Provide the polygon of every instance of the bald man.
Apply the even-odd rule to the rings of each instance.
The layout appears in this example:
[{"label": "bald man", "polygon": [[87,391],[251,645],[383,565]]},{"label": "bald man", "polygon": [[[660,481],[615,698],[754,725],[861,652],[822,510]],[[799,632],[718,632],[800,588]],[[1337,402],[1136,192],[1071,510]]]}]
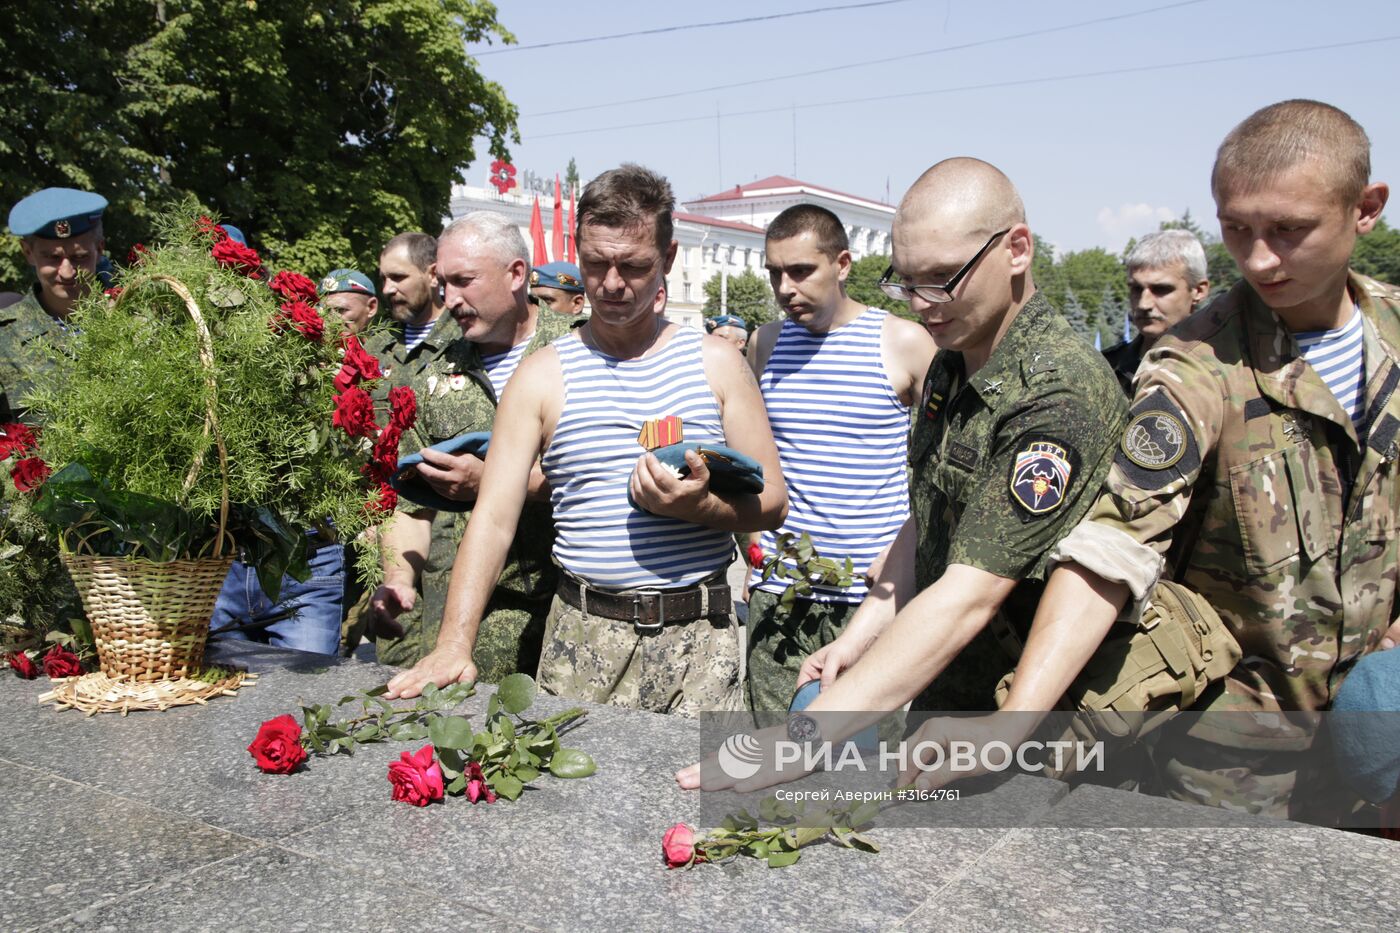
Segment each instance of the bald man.
[{"label": "bald man", "polygon": [[[806,711],[894,711],[913,700],[917,710],[991,710],[997,681],[1016,663],[990,628],[1024,634],[1044,585],[1049,549],[1085,515],[1107,473],[1126,418],[1126,403],[1109,366],[1037,292],[1032,278],[1033,240],[1017,190],[997,168],[978,160],[958,157],[932,166],[905,195],[894,218],[892,263],[880,283],[887,295],[908,300],[939,348],[925,379],[909,447],[912,514],[888,549],[870,593],[839,637],[807,659],[798,680],[820,677],[824,690]],[[822,738],[822,718],[804,714],[788,719],[788,735],[809,742]],[[676,775],[683,787],[700,786],[700,768],[694,765]]]}]

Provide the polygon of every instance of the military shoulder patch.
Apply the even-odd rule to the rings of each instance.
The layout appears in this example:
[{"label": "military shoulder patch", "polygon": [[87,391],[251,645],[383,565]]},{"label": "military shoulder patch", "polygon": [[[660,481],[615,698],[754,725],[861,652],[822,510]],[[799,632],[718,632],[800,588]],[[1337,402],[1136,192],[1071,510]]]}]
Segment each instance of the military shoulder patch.
[{"label": "military shoulder patch", "polygon": [[1028,435],[1019,441],[1013,458],[1008,482],[1011,501],[1025,520],[1050,514],[1062,504],[1069,490],[1077,466],[1078,454],[1072,447],[1056,439],[1038,435]]},{"label": "military shoulder patch", "polygon": [[1133,406],[1114,462],[1129,480],[1141,489],[1150,490],[1162,489],[1175,478],[1200,468],[1200,458],[1195,437],[1182,410],[1159,388]]}]

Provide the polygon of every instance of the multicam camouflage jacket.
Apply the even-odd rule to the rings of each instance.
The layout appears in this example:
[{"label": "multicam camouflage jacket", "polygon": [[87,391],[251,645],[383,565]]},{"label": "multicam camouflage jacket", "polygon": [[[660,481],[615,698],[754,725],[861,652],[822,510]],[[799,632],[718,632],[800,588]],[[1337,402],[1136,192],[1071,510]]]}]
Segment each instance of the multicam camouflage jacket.
[{"label": "multicam camouflage jacket", "polygon": [[23,419],[26,411],[23,399],[32,389],[36,378],[53,365],[43,345],[49,343],[60,346],[67,340],[67,330],[43,309],[34,291],[29,291],[22,300],[0,310],[0,423]]},{"label": "multicam camouflage jacket", "polygon": [[[1400,356],[1400,290],[1354,274],[1348,284],[1365,322],[1365,413],[1359,432],[1278,319],[1244,282],[1157,342],[1142,363],[1127,427],[1104,492],[1090,514],[1094,522],[1122,532],[1166,558],[1166,575],[1194,589],[1213,604],[1243,648],[1244,658],[1223,685],[1193,709],[1259,711],[1326,709],[1355,660],[1375,648],[1396,614],[1395,592],[1400,560],[1397,527],[1400,522]],[[1277,716],[1234,716],[1205,719],[1191,733],[1209,741],[1260,748],[1295,747],[1306,737]]]},{"label": "multicam camouflage jacket", "polygon": [[[968,380],[961,353],[943,350],[936,355],[925,381],[923,401],[915,416],[910,445],[912,511],[919,526],[915,579],[920,592],[938,580],[950,564],[966,564],[1020,583],[1002,606],[1000,622],[1026,634],[1042,591],[1050,549],[1089,509],[1109,468],[1125,420],[1126,400],[1106,361],[1037,293],[1025,304],[984,366]],[[915,705],[920,709],[993,709],[992,689],[1015,660],[1000,651],[990,633],[973,642]]]}]

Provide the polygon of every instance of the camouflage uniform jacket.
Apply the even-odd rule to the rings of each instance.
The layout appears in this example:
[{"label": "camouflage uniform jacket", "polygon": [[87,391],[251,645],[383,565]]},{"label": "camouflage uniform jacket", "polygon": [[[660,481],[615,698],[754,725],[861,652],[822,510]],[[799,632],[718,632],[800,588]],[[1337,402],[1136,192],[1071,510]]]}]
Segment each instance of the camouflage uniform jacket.
[{"label": "camouflage uniform jacket", "polygon": [[0,310],[0,423],[20,420],[25,413],[24,398],[32,389],[37,376],[53,365],[47,356],[43,344],[47,342],[60,346],[67,340],[67,330],[44,310],[35,291],[30,291],[22,300]]},{"label": "camouflage uniform jacket", "polygon": [[[1124,422],[1127,401],[1103,358],[1037,293],[1024,305],[985,365],[968,380],[961,353],[941,349],[931,364],[910,441],[912,511],[918,523],[916,582],[920,592],[938,580],[950,564],[965,564],[1021,583],[1001,606],[1001,619],[1023,635],[1028,629],[1046,577],[1049,550],[1089,509],[1107,472]],[[985,632],[933,684],[916,708],[992,708],[991,689],[1014,660],[985,646],[992,640]],[[945,693],[934,703],[941,682],[974,679],[973,693]]]},{"label": "camouflage uniform jacket", "polygon": [[[1194,709],[1260,711],[1327,709],[1354,661],[1375,648],[1396,614],[1397,526],[1400,521],[1400,392],[1400,290],[1352,273],[1348,284],[1365,322],[1365,413],[1360,433],[1275,315],[1244,282],[1162,338],[1145,357],[1127,427],[1104,492],[1091,514],[1094,522],[1122,532],[1166,558],[1166,575],[1198,591],[1215,607],[1240,643],[1244,656],[1223,687],[1199,701]],[[1278,717],[1231,716],[1202,721],[1191,734],[1210,741],[1261,748],[1294,748],[1307,739]]]},{"label": "camouflage uniform jacket", "polygon": [[[478,345],[458,337],[414,364],[392,366],[390,377],[391,384],[411,386],[418,398],[417,424],[405,434],[400,446],[400,457],[464,433],[491,430],[498,401],[483,366]],[[554,534],[549,502],[526,502],[495,594],[505,593],[524,598],[548,600],[553,594],[556,578],[551,556]],[[425,612],[441,611],[457,548],[472,513],[438,513],[434,518],[432,541],[424,572]],[[558,316],[541,313],[526,353],[531,353],[568,331],[568,322]],[[400,499],[399,509],[414,510],[419,507]],[[429,588],[441,589],[441,600],[429,597]],[[449,326],[458,327],[448,314],[443,314]],[[442,327],[435,328],[430,337],[438,337]]]},{"label": "camouflage uniform jacket", "polygon": [[1115,345],[1103,351],[1103,355],[1113,371],[1127,397],[1131,399],[1133,393],[1132,386],[1134,377],[1143,356],[1143,339],[1140,333],[1132,339]]}]

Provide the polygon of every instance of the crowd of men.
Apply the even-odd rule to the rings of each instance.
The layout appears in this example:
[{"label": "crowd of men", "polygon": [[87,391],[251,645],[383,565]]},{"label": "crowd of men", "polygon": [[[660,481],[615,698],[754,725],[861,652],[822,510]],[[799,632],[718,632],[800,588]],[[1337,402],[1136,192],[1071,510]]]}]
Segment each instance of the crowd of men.
[{"label": "crowd of men", "polygon": [[[919,324],[852,300],[845,287],[852,259],[840,217],[808,203],[785,210],[766,229],[765,263],[783,319],[750,333],[739,317],[711,319],[709,335],[666,319],[666,277],[676,256],[671,185],[657,173],[629,163],[592,179],[578,203],[578,263],[533,267],[520,231],[502,215],[479,211],[454,220],[438,237],[404,232],[386,243],[375,279],[340,268],[321,281],[322,304],[361,331],[393,384],[415,388],[421,418],[403,442],[434,505],[404,497],[383,533],[385,581],[371,594],[292,592],[289,605],[254,605],[255,577],[232,571],[214,626],[324,653],[371,636],[381,661],[401,667],[386,696],[414,697],[427,685],[527,671],[555,695],[661,712],[786,710],[799,683],[822,682],[809,714],[831,711],[1051,711],[1118,635],[1194,624],[1196,645],[1217,636],[1237,648],[1223,671],[1204,660],[1169,701],[1186,710],[1279,713],[1327,711],[1362,658],[1395,646],[1400,515],[1400,290],[1350,272],[1352,245],[1378,223],[1389,189],[1370,178],[1369,140],[1348,114],[1316,101],[1283,101],[1247,117],[1222,142],[1210,177],[1222,234],[1243,281],[1212,301],[1202,245],[1185,230],[1144,236],[1125,259],[1137,337],[1098,355],[1046,300],[1033,279],[1034,239],[1020,191],[997,167],[973,158],[949,158],[927,169],[898,204],[883,292],[908,302]],[[1308,789],[1301,767],[1279,767],[1279,754],[1304,754],[1317,737],[1283,715],[1255,717],[1247,730],[1204,724],[1148,764],[1154,785],[1179,798],[1287,815]],[[39,279],[34,292],[0,313],[0,369],[7,407],[23,394],[26,339],[60,328],[102,255],[100,207],[42,196],[10,220]],[[814,555],[851,562],[851,575],[786,593]],[[991,717],[926,722],[925,739],[987,734]],[[725,582],[738,537],[753,565],[740,595]],[[490,432],[489,456],[441,448],[473,432]],[[346,561],[338,545],[320,548],[327,570]],[[721,480],[737,469],[752,485],[736,493]],[[806,534],[812,551],[784,551],[780,542]],[[700,785],[698,765],[676,775],[683,787]],[[740,638],[735,598],[747,602],[747,632]],[[806,739],[820,734],[821,719],[805,718]]]}]

